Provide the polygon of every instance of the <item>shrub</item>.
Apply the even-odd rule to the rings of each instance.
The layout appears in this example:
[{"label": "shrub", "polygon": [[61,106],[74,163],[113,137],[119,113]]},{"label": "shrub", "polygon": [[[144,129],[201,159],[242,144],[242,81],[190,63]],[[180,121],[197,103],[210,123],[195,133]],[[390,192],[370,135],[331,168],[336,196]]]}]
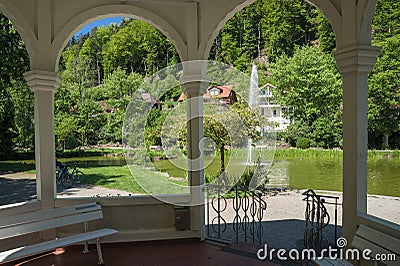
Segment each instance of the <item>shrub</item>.
[{"label": "shrub", "polygon": [[302,149],[306,149],[310,147],[310,144],[308,139],[306,138],[299,138],[296,143],[296,147]]}]

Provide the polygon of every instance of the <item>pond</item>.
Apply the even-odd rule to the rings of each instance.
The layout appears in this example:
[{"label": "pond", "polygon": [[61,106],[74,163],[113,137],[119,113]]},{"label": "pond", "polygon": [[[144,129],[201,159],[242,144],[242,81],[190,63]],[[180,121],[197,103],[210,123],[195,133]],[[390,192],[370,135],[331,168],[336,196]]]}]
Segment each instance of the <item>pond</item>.
[{"label": "pond", "polygon": [[[285,157],[284,159],[275,159],[268,175],[268,187],[273,187],[297,189],[307,189],[337,191],[342,191],[342,159],[338,157],[329,158],[329,157],[318,158],[314,157],[294,158]],[[368,194],[373,194],[400,197],[400,159],[396,158],[383,158],[379,159],[368,160]],[[124,157],[100,157],[93,157],[71,158],[61,160],[67,163],[76,162],[80,164],[86,164],[88,167],[93,166],[120,166],[126,164]]]},{"label": "pond", "polygon": [[[307,189],[337,191],[342,191],[342,158],[287,158],[274,160],[268,176],[269,180],[268,187],[285,187],[297,189]],[[374,194],[400,197],[400,159],[386,159],[373,159],[368,162],[368,194]]]},{"label": "pond", "polygon": [[[342,161],[341,156],[331,157],[314,157],[292,158],[287,156],[284,158],[276,158],[268,174],[268,187],[273,187],[299,189],[307,189],[337,191],[342,191]],[[368,194],[373,194],[400,197],[400,158],[376,158],[368,162]],[[97,157],[88,157],[61,159],[61,161],[70,165],[77,161],[79,167],[89,168],[103,166],[122,166],[127,165],[123,156],[109,157],[99,156]],[[173,167],[172,164],[160,161],[158,167],[164,171],[168,171],[172,176],[181,175],[184,177],[185,173],[178,169],[165,169]],[[18,168],[24,171],[29,170],[34,171],[33,161],[26,161],[22,169],[20,164]],[[217,168],[220,163],[216,163]]]}]

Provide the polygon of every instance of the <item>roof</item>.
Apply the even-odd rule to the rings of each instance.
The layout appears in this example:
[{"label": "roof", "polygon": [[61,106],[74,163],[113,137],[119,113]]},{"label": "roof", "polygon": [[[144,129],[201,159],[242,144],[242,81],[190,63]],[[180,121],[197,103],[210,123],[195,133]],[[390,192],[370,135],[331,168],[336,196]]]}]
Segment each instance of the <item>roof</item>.
[{"label": "roof", "polygon": [[[207,93],[204,95],[202,96],[205,98],[209,98],[213,97],[218,98],[229,98],[232,90],[227,86],[212,86],[207,89]],[[215,96],[210,95],[210,91],[215,90],[215,89],[219,90],[219,94]]]},{"label": "roof", "polygon": [[[208,88],[206,93],[203,96],[203,98],[229,98],[231,95],[232,90],[227,86],[212,86]],[[219,90],[219,94],[215,96],[212,96],[209,92],[215,89],[217,89]],[[178,99],[178,101],[183,101],[186,99],[186,95],[182,92],[182,93]]]}]

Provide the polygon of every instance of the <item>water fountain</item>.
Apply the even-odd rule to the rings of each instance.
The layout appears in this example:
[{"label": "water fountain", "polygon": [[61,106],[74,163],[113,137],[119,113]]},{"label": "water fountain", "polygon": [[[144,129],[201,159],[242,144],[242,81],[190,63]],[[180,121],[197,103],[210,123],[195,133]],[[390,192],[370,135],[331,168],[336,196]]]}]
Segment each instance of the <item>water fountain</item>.
[{"label": "water fountain", "polygon": [[[259,103],[258,86],[258,81],[257,66],[253,63],[252,68],[249,90],[249,107],[254,110],[258,108]],[[254,161],[253,163],[252,152],[252,148],[253,144],[251,138],[249,138],[248,141],[248,156],[246,162],[247,165],[254,165],[255,163]]]}]

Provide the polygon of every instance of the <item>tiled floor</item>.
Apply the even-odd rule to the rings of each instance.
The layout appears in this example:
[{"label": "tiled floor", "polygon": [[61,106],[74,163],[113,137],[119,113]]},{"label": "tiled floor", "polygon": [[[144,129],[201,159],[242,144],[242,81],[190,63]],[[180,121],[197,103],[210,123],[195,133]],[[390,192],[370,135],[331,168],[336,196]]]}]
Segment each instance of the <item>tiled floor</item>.
[{"label": "tiled floor", "polygon": [[[256,259],[256,253],[252,258],[223,251],[220,247],[203,243],[196,239],[190,239],[186,240],[141,242],[124,243],[114,244],[103,244],[102,247],[104,259],[107,265],[111,266],[118,265],[141,265],[186,266],[197,265],[201,266],[206,265],[230,265],[234,266],[269,265],[271,266],[276,264],[269,263]],[[97,254],[95,246],[91,246],[91,252],[88,254],[82,254],[82,246],[74,246],[62,249],[35,257],[28,260],[18,261],[4,265],[37,266],[48,266],[53,265],[62,266],[97,265]]]}]

